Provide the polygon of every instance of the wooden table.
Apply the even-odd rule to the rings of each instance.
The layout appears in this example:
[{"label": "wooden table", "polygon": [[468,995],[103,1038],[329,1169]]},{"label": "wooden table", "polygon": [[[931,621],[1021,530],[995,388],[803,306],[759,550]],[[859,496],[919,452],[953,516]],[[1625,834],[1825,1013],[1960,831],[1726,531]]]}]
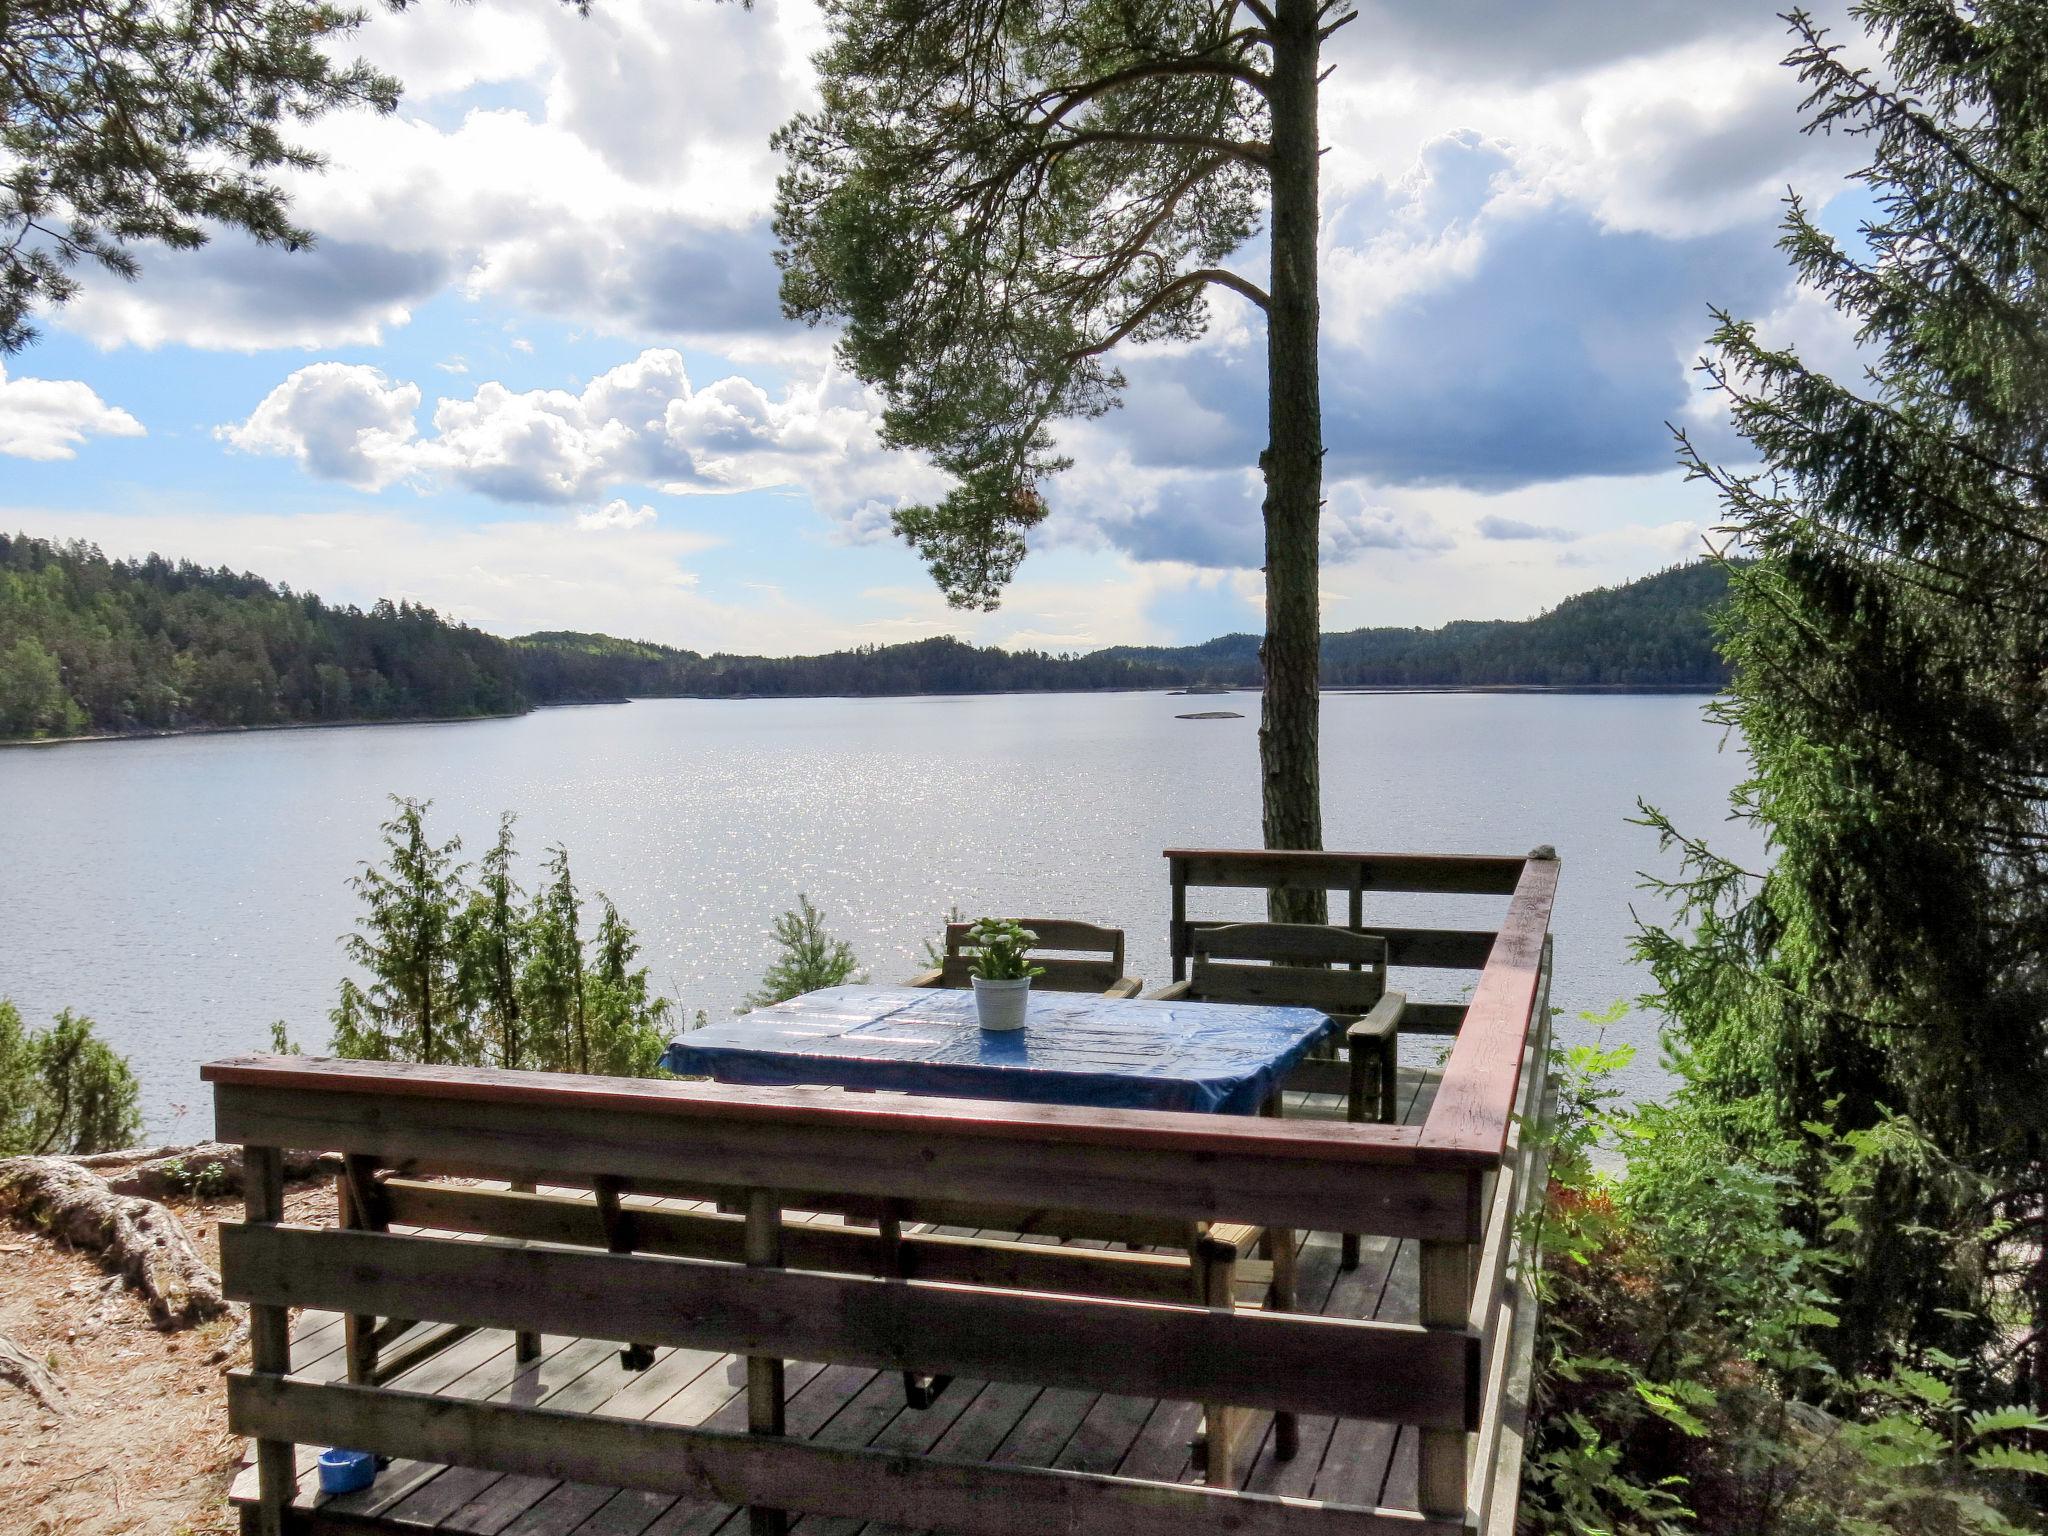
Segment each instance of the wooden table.
[{"label": "wooden table", "polygon": [[824,989],[678,1037],[661,1062],[670,1072],[756,1086],[828,1085],[854,1089],[1085,1106],[1252,1114],[1266,1109],[1286,1074],[1334,1025],[1317,1009],[1122,998],[1034,990],[1024,1028],[1010,1032],[982,1031],[968,991],[859,985]]}]

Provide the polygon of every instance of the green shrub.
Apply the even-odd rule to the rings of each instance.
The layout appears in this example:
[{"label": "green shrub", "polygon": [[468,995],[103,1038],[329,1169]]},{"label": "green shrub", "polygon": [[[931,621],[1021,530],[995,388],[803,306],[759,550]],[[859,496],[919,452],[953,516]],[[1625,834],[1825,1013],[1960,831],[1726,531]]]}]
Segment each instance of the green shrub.
[{"label": "green shrub", "polygon": [[[385,860],[364,865],[352,883],[363,904],[355,932],[344,941],[364,980],[345,978],[331,1019],[333,1054],[358,1059],[416,1061],[619,1076],[657,1076],[674,1007],[652,989],[636,932],[601,892],[596,933],[584,934],[585,897],[573,877],[566,848],[547,850],[543,884],[529,896],[515,880],[514,817],[501,815],[497,838],[474,871],[459,861],[460,839],[436,844],[425,825],[431,803],[393,796],[394,815],[382,825]],[[273,1029],[273,1050],[294,1052],[281,1023]]]},{"label": "green shrub", "polygon": [[[1522,1528],[1530,1536],[1662,1536],[1691,1530],[1716,1536],[1927,1536],[2035,1531],[2029,1512],[2048,1458],[2021,1441],[2048,1428],[2030,1409],[1964,1412],[1955,1385],[1973,1365],[1931,1353],[1880,1378],[1837,1379],[1814,1340],[1833,1325],[1837,1256],[1800,1233],[1853,1231],[1884,1169],[1940,1162],[1909,1124],[1893,1119],[1877,1132],[1842,1137],[1819,1123],[1762,1154],[1736,1149],[1712,1101],[1689,1090],[1685,1058],[1671,1061],[1681,1086],[1668,1104],[1622,1108],[1604,1078],[1634,1053],[1583,1046],[1560,1053],[1561,1109],[1548,1203],[1541,1217],[1543,1303]],[[1818,1164],[1825,1175],[1814,1185],[1792,1175]]]},{"label": "green shrub", "polygon": [[132,1145],[141,1135],[138,1085],[125,1059],[96,1037],[92,1020],[61,1010],[48,1030],[28,1031],[13,1003],[0,999],[0,1155],[86,1154]]}]

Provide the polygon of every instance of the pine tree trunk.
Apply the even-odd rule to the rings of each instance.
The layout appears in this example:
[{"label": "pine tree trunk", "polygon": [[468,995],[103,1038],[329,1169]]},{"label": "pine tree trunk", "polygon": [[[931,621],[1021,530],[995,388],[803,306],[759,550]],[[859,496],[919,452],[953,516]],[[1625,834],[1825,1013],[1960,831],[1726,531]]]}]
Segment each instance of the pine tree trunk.
[{"label": "pine tree trunk", "polygon": [[[2044,1179],[2041,1138],[2037,1132],[2027,1136],[2028,1159],[2034,1173],[2037,1191],[2034,1214],[2038,1223],[2036,1249],[2028,1280],[2029,1325],[2032,1337],[2022,1366],[2026,1379],[2028,1405],[2044,1418],[2048,1418],[2048,1179]],[[2033,1431],[2028,1437],[2031,1450],[2048,1450],[2048,1432]]]},{"label": "pine tree trunk", "polygon": [[[1319,391],[1317,262],[1319,153],[1318,104],[1319,39],[1315,0],[1278,0],[1273,41],[1270,306],[1267,321],[1269,364],[1269,444],[1260,461],[1266,482],[1266,636],[1261,651],[1265,681],[1260,738],[1264,842],[1271,849],[1317,849],[1322,845],[1319,769],[1319,531],[1323,450]],[[1323,921],[1325,904],[1321,893],[1274,891],[1268,900],[1275,921]]]}]

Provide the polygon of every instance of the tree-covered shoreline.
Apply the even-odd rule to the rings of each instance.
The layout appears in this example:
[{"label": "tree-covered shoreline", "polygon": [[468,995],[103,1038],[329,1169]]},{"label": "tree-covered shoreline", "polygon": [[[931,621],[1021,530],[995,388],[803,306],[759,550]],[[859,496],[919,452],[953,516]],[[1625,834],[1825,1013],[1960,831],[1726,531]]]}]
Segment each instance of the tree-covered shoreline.
[{"label": "tree-covered shoreline", "polygon": [[152,556],[138,561],[110,561],[95,547],[0,534],[0,737],[34,737],[494,715],[520,712],[532,702],[505,642],[411,603],[379,602],[367,611],[334,605],[250,575]]},{"label": "tree-covered shoreline", "polygon": [[[0,741],[89,739],[291,727],[465,720],[516,715],[535,707],[650,697],[860,697],[1260,686],[1259,637],[1241,633],[1186,647],[1116,647],[1081,655],[981,647],[948,636],[809,656],[766,657],[703,653],[600,635],[556,630],[505,640],[411,603],[339,606],[252,575],[161,558],[110,561],[95,546],[0,534]],[[1696,561],[1624,585],[1578,595],[1532,620],[1459,621],[1434,629],[1365,629],[1323,637],[1323,685],[1334,688],[1716,689],[1727,680],[1710,622],[1728,587],[1721,567]]]}]

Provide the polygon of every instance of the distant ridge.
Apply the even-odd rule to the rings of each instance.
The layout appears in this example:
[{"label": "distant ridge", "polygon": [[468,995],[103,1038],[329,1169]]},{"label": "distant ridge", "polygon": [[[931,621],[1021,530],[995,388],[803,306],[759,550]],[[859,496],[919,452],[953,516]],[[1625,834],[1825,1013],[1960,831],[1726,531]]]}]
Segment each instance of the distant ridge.
[{"label": "distant ridge", "polygon": [[[167,560],[110,561],[95,546],[0,534],[0,741],[517,714],[536,705],[599,702],[635,697],[810,697],[1258,686],[1258,637],[1237,633],[1189,647],[1115,647],[1080,656],[975,646],[950,637],[783,658],[709,654],[585,632],[545,631],[507,641],[410,603],[339,607],[252,575]],[[1457,622],[1434,629],[1364,629],[1324,636],[1324,682],[1333,687],[1717,688],[1727,680],[1709,618],[1726,593],[1725,572],[1699,562],[1572,598],[1533,620]]]},{"label": "distant ridge", "polygon": [[[1579,594],[1531,620],[1454,621],[1437,628],[1366,628],[1323,636],[1323,683],[1332,687],[1714,688],[1726,684],[1728,671],[1716,648],[1710,616],[1727,598],[1727,572],[1717,563],[1701,559],[1623,584]],[[1258,635],[1232,634],[1188,648],[1118,647],[1096,654],[1182,671],[1192,682],[1258,683]]]},{"label": "distant ridge", "polygon": [[[1233,634],[1185,647],[1113,647],[1080,656],[972,646],[950,637],[809,656],[770,658],[698,653],[574,631],[523,635],[513,643],[527,652],[527,675],[542,701],[601,696],[843,696],[1209,686],[1256,687],[1261,681],[1257,635]],[[1726,684],[1727,670],[1716,649],[1710,614],[1726,599],[1727,573],[1713,562],[1686,563],[1625,584],[1580,594],[1531,620],[1456,621],[1437,628],[1370,628],[1324,635],[1322,680],[1330,687],[1467,688],[1713,689]]]}]

